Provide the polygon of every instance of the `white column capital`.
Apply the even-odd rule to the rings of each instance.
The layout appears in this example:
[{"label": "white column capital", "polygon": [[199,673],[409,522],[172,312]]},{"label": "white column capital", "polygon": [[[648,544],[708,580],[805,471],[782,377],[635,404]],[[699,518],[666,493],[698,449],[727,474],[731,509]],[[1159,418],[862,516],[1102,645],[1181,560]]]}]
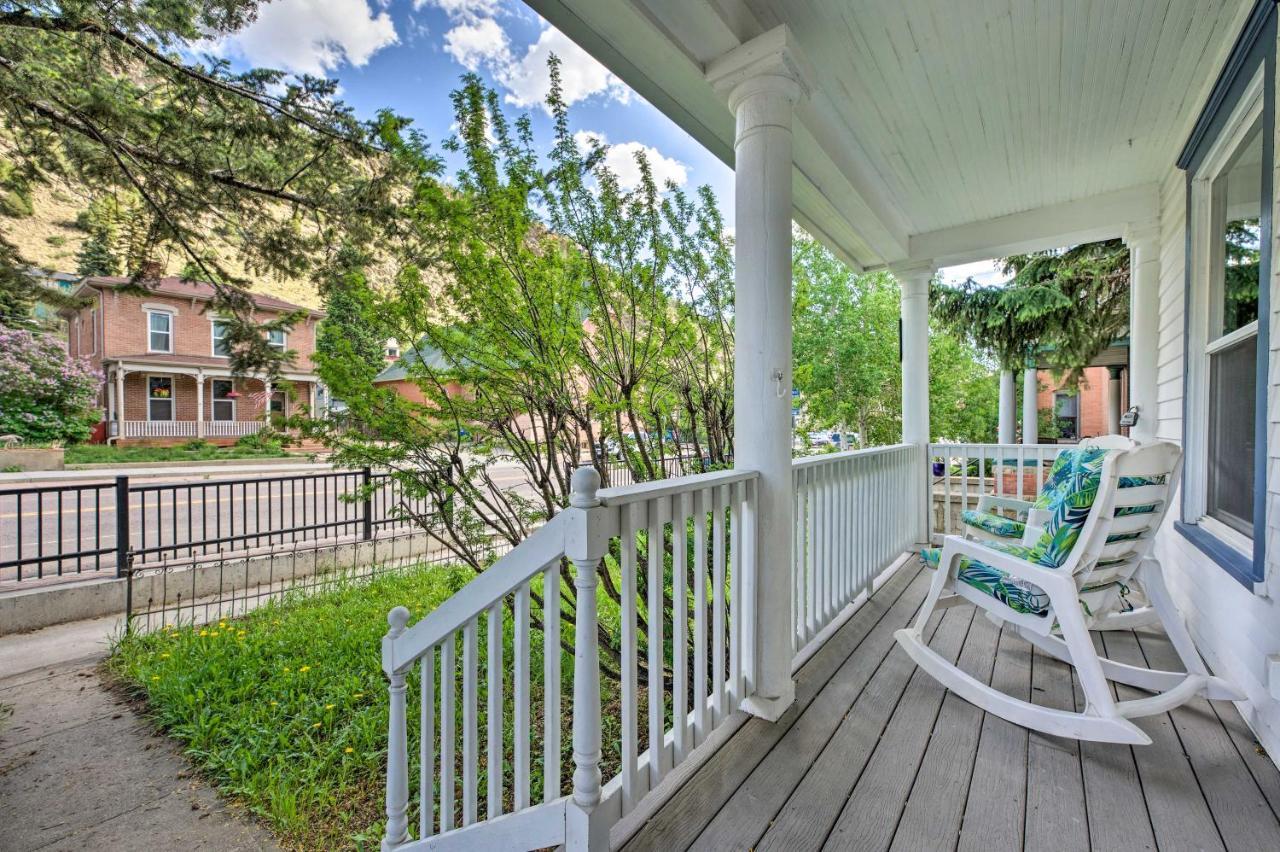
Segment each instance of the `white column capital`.
[{"label": "white column capital", "polygon": [[932,260],[906,261],[891,264],[886,268],[901,283],[903,296],[927,294],[929,285],[938,269]]},{"label": "white column capital", "polygon": [[1138,249],[1143,250],[1153,248],[1159,243],[1159,221],[1155,219],[1142,220],[1144,221],[1130,222],[1125,226],[1122,237],[1123,242],[1132,249]]},{"label": "white column capital", "polygon": [[780,25],[707,63],[704,76],[720,94],[727,97],[730,109],[736,112],[739,104],[752,94],[769,93],[779,95],[794,103],[807,96],[813,89],[813,76],[787,25]]}]

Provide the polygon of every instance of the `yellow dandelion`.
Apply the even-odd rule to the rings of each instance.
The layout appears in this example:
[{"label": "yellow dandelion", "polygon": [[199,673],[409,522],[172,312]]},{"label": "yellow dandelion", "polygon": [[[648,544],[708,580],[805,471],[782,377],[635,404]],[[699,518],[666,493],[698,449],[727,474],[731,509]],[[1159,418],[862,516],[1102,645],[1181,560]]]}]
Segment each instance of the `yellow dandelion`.
[{"label": "yellow dandelion", "polygon": [[359,699],[364,697],[364,693],[355,693],[352,697],[355,699]]},{"label": "yellow dandelion", "polygon": [[323,725],[321,724],[323,723],[317,722],[312,725],[313,728],[319,728]]},{"label": "yellow dandelion", "polygon": [[298,671],[301,673],[304,673],[310,670],[311,668],[308,664],[303,666],[299,667]]},{"label": "yellow dandelion", "polygon": [[159,656],[163,659],[169,659],[171,655],[168,653],[163,653]]},{"label": "yellow dandelion", "polygon": [[325,705],[325,709],[330,710],[334,709],[336,705],[331,703]]},{"label": "yellow dandelion", "polygon": [[273,699],[270,703],[270,707],[271,705],[273,707],[278,706],[278,702],[274,700]]},{"label": "yellow dandelion", "polygon": [[158,681],[161,679],[159,675],[153,675],[151,678],[152,681]]},{"label": "yellow dandelion", "polygon": [[224,621],[219,621],[219,625],[218,623],[219,628],[225,629],[227,627],[227,623]]},{"label": "yellow dandelion", "polygon": [[345,749],[344,747],[344,753],[349,754],[353,753],[354,752],[354,748],[350,747],[346,747]]},{"label": "yellow dandelion", "polygon": [[205,637],[209,635],[208,631],[203,629],[199,632],[198,636]]},{"label": "yellow dandelion", "polygon": [[289,666],[284,666],[283,668],[283,672],[287,673],[291,671],[291,670]]}]

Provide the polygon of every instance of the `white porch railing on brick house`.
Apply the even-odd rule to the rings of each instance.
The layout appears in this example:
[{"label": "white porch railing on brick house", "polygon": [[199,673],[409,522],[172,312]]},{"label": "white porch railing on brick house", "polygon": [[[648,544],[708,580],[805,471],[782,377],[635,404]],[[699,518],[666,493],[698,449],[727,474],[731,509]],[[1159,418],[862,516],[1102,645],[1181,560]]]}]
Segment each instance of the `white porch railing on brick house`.
[{"label": "white porch railing on brick house", "polygon": [[256,433],[262,430],[265,424],[260,419],[250,421],[206,421],[204,425],[204,433],[206,437],[239,437]]},{"label": "white porch railing on brick house", "polygon": [[[539,848],[608,849],[610,829],[627,817],[634,824],[664,796],[649,796],[662,781],[746,718],[737,708],[753,692],[756,668],[756,472],[732,470],[598,491],[598,474],[587,467],[575,473],[571,505],[412,628],[407,609],[393,610],[382,649],[390,696],[386,849]],[[797,549],[792,575],[798,601],[793,651],[822,635],[920,532],[910,509],[921,493],[920,447],[901,445],[796,461]],[[620,654],[602,658],[615,672],[616,693],[601,698],[599,637],[615,637]],[[572,669],[561,671],[561,647],[574,648]],[[617,591],[618,602],[597,592],[602,583]],[[663,671],[652,690],[642,673]],[[572,642],[561,643],[565,621],[572,624]],[[572,732],[561,729],[566,709],[572,713]],[[602,784],[602,764],[617,771]],[[572,772],[562,745],[572,743]],[[417,772],[410,776],[410,754],[416,751]],[[602,750],[602,731],[610,732],[610,744]],[[573,696],[566,708],[562,688]]]},{"label": "white porch railing on brick house", "polygon": [[172,420],[168,421],[127,421],[123,423],[122,437],[129,438],[195,438],[197,434],[197,423],[193,421]]}]

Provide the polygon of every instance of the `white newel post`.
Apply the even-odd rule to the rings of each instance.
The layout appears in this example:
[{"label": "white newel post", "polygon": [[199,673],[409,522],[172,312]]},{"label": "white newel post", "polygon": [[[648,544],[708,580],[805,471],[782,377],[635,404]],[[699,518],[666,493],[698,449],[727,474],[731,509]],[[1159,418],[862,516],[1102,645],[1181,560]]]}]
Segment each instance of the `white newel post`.
[{"label": "white newel post", "polygon": [[612,535],[616,532],[616,512],[603,508],[597,494],[600,484],[600,475],[593,467],[583,466],[576,470],[571,481],[570,507],[564,511],[573,513],[566,532],[565,553],[574,565],[576,596],[572,725],[572,750],[575,767],[572,782],[573,791],[566,806],[565,847],[570,852],[603,852],[609,848],[609,826],[606,814],[598,807],[601,797],[601,720],[597,609],[598,568]]},{"label": "white newel post", "polygon": [[391,610],[387,617],[389,629],[383,640],[383,668],[389,680],[389,726],[387,768],[386,809],[387,822],[381,848],[386,852],[408,841],[407,809],[408,805],[408,751],[406,705],[406,674],[394,668],[394,641],[405,631],[411,613],[402,606]]},{"label": "white newel post", "polygon": [[1109,434],[1120,434],[1122,387],[1121,372],[1122,368],[1112,365],[1108,370],[1108,383],[1106,405],[1107,428]]},{"label": "white newel post", "polygon": [[901,394],[902,442],[919,446],[922,467],[920,474],[922,486],[917,500],[918,529],[916,541],[928,541],[927,445],[930,439],[928,338],[929,334],[929,286],[935,272],[933,264],[929,262],[890,267],[900,286],[900,313],[902,325]]},{"label": "white newel post", "polygon": [[1159,319],[1158,312],[1159,270],[1159,222],[1138,223],[1131,223],[1125,232],[1124,241],[1130,247],[1131,256],[1129,361],[1130,405],[1137,408],[1138,422],[1130,431],[1130,437],[1140,441],[1154,440],[1157,432],[1157,370]]},{"label": "white newel post", "polygon": [[205,377],[202,370],[197,372],[196,381],[196,398],[197,402],[196,415],[196,437],[202,440],[205,436],[205,422],[204,407],[205,385],[206,387]]},{"label": "white newel post", "polygon": [[787,28],[781,25],[709,63],[707,77],[735,113],[735,267],[735,467],[759,471],[755,618],[756,630],[754,691],[740,705],[750,713],[774,721],[794,700],[794,683],[791,677],[791,560],[792,538],[791,405],[792,372],[791,333],[792,126],[794,105],[809,92],[808,79]]},{"label": "white newel post", "polygon": [[1014,374],[1011,369],[1002,369],[1000,373],[998,417],[998,443],[1003,444],[1013,444],[1015,440],[1016,423],[1014,410],[1015,396],[1015,383]]},{"label": "white newel post", "polygon": [[1023,370],[1022,433],[1022,444],[1027,445],[1034,445],[1038,443],[1038,375],[1034,362],[1029,362]]}]

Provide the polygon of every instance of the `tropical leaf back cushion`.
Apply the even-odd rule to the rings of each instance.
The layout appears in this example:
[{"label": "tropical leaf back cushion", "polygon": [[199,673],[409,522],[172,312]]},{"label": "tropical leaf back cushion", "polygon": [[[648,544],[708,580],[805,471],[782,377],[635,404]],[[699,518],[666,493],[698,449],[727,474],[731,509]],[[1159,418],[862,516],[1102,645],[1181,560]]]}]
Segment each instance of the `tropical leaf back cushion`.
[{"label": "tropical leaf back cushion", "polygon": [[967,509],[962,512],[962,523],[968,526],[978,528],[994,535],[1006,538],[1021,538],[1026,526],[1024,522],[990,512],[980,512],[976,510]]},{"label": "tropical leaf back cushion", "polygon": [[1030,548],[1025,560],[1049,568],[1058,568],[1067,560],[1089,515],[1098,492],[1102,465],[1106,450],[1085,450],[1077,452],[1070,466],[1070,472],[1063,476],[1053,493],[1053,499],[1046,508],[1049,513],[1049,519],[1037,541]]}]

